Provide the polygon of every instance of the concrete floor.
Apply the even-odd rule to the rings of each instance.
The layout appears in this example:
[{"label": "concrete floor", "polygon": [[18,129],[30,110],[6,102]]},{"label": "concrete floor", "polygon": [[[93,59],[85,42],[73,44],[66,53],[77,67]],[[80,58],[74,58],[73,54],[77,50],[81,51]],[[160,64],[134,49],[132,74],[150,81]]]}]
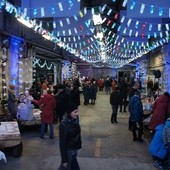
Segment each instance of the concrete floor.
[{"label": "concrete floor", "polygon": [[[80,121],[82,132],[82,140],[83,144],[82,148],[79,152],[78,159],[80,166],[80,170],[154,170],[152,160],[148,150],[149,142],[145,138],[143,143],[135,142],[132,141],[132,133],[128,129],[128,121],[129,113],[118,113],[118,124],[110,124],[111,111],[111,107],[109,103],[109,95],[104,94],[104,92],[99,92],[96,103],[95,105],[89,105],[85,106],[82,104],[79,109]],[[22,133],[23,148],[23,155],[19,158],[15,158],[8,154],[7,157],[8,163],[6,164],[1,161],[0,164],[0,170],[55,170],[59,167],[60,163],[60,158],[58,132],[58,123],[55,126],[55,139],[49,139],[47,134],[46,139],[41,139],[37,136],[39,135],[38,130],[28,130]]]}]

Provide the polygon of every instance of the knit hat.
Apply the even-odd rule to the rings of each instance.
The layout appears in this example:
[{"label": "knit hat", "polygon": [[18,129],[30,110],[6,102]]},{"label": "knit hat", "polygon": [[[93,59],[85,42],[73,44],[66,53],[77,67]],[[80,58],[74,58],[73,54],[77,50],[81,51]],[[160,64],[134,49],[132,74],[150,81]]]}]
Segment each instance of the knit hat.
[{"label": "knit hat", "polygon": [[75,104],[71,103],[68,105],[68,107],[66,111],[67,116],[68,115],[73,111],[78,109],[78,108]]}]

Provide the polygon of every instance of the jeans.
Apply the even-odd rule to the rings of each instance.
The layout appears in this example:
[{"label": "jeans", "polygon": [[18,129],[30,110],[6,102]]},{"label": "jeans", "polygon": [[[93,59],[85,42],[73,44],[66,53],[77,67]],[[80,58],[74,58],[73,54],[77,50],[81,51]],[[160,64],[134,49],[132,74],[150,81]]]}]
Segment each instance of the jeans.
[{"label": "jeans", "polygon": [[118,105],[112,105],[112,111],[111,122],[112,124],[115,120],[115,123],[117,121],[117,117]]},{"label": "jeans", "polygon": [[[45,133],[46,126],[48,126],[48,124],[47,123],[43,123],[42,121],[41,126],[40,133],[40,137],[44,137],[44,133]],[[50,123],[49,126],[50,126],[50,130],[49,137],[53,138],[54,136],[54,127],[53,123]]]},{"label": "jeans", "polygon": [[80,170],[79,163],[78,165],[77,158],[77,150],[67,150],[67,158],[68,162],[69,170]]}]

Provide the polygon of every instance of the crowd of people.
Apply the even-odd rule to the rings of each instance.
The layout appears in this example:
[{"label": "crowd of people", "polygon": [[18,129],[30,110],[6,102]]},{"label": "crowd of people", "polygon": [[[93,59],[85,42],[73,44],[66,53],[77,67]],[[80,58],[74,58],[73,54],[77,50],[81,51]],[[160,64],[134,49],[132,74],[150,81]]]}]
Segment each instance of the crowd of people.
[{"label": "crowd of people", "polygon": [[[68,81],[61,84],[50,86],[46,79],[41,83],[37,81],[33,85],[29,92],[32,97],[31,100],[32,104],[36,107],[42,106],[41,121],[40,138],[44,139],[45,130],[49,124],[49,138],[54,139],[54,122],[60,122],[59,129],[60,147],[62,162],[59,169],[68,168],[78,170],[79,166],[76,158],[78,149],[81,149],[81,131],[79,123],[78,111],[78,107],[80,104],[80,86],[82,86],[82,93],[84,97],[84,105],[95,104],[97,97],[97,92],[105,90],[105,94],[110,96],[110,103],[112,107],[111,124],[118,123],[117,117],[118,109],[120,113],[129,111],[129,128],[132,132],[133,142],[143,142],[143,119],[144,121],[143,108],[141,94],[141,89],[142,89],[140,80],[131,80],[127,78],[122,78],[117,81],[108,77],[104,79],[100,78],[99,80],[91,79],[84,79],[81,84],[77,79],[73,81]],[[164,94],[157,97],[151,107],[153,111],[151,119],[147,128],[153,132],[153,138],[149,149],[154,161],[154,166],[162,169],[164,166],[167,159],[170,167],[170,97],[169,92],[165,92]],[[14,119],[16,117],[17,107],[16,103],[18,102],[15,95],[15,86],[10,84],[8,104],[9,111]]]}]

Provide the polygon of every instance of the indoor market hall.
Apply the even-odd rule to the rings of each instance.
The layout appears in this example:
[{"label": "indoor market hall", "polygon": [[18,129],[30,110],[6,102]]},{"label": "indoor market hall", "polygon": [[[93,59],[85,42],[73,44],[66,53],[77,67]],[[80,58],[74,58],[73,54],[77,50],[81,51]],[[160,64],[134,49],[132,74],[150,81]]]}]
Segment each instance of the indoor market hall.
[{"label": "indoor market hall", "polygon": [[[83,105],[83,96],[81,96],[81,104],[79,108],[79,116],[81,129],[82,141],[82,149],[80,149],[78,154],[78,158],[79,165],[81,170],[154,170],[152,158],[148,151],[150,141],[150,137],[144,138],[144,142],[134,142],[132,132],[128,130],[128,126],[129,112],[118,112],[117,123],[112,124],[110,118],[111,120],[111,112],[112,114],[111,106],[109,102],[109,95],[103,91],[98,93],[95,105]],[[39,133],[39,129],[26,129],[22,134],[23,147],[23,152],[21,158],[15,158],[11,155],[8,156],[8,163],[4,165],[1,161],[0,168],[2,170],[56,170],[60,166],[61,160],[60,156],[59,143],[58,124],[55,124],[55,132],[54,139],[52,140],[48,138],[48,134],[45,134],[45,140],[38,137]]]},{"label": "indoor market hall", "polygon": [[149,170],[170,169],[170,0],[0,0],[0,170]]}]

